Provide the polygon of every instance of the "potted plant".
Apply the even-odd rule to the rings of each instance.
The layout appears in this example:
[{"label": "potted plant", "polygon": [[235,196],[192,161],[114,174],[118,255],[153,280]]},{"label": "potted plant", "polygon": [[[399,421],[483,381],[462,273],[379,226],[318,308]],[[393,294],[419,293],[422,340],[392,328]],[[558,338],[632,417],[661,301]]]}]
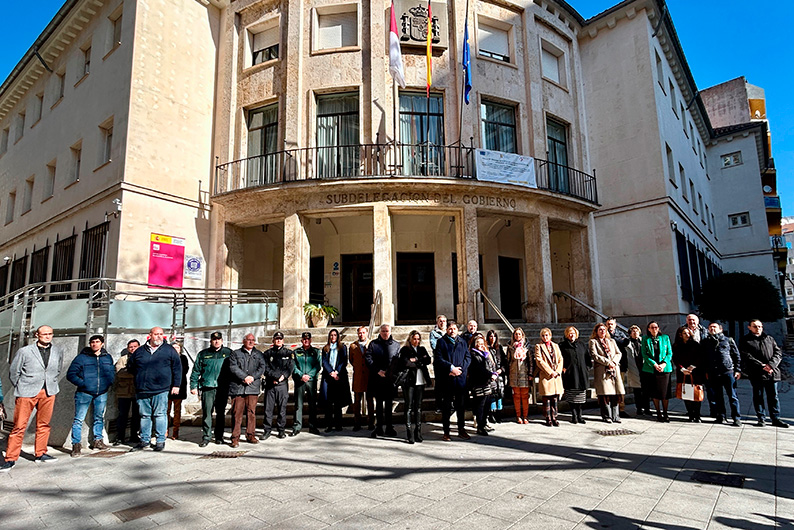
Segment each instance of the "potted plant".
[{"label": "potted plant", "polygon": [[303,305],[304,314],[311,327],[324,327],[327,325],[329,318],[337,316],[339,314],[339,310],[335,307],[330,305],[306,303]]}]

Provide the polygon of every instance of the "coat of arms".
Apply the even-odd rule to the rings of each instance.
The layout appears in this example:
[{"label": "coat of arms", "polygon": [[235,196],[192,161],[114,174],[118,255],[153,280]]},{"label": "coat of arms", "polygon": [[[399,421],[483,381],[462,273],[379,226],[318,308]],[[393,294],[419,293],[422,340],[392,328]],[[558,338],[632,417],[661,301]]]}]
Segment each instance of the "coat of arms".
[{"label": "coat of arms", "polygon": [[[427,39],[428,23],[428,12],[427,7],[420,5],[410,9],[400,17],[401,23],[401,41],[411,41],[419,43],[425,43]],[[431,39],[431,43],[440,43],[440,36],[439,25],[437,16],[432,16]]]}]

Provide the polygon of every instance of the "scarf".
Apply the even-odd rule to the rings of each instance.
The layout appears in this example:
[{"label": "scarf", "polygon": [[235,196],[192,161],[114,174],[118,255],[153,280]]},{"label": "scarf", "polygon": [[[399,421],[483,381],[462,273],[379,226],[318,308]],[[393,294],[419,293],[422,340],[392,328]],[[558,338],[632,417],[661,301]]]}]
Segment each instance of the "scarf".
[{"label": "scarf", "polygon": [[329,354],[329,362],[331,366],[335,369],[337,360],[337,343],[332,343],[331,345],[330,343]]},{"label": "scarf", "polygon": [[604,351],[605,355],[607,355],[607,356],[611,353],[611,349],[609,343],[609,341],[605,338],[601,339],[598,339]]},{"label": "scarf", "polygon": [[513,355],[514,359],[521,361],[525,360],[527,355],[527,350],[525,346],[523,341],[519,342],[514,342],[513,345],[514,351]]}]

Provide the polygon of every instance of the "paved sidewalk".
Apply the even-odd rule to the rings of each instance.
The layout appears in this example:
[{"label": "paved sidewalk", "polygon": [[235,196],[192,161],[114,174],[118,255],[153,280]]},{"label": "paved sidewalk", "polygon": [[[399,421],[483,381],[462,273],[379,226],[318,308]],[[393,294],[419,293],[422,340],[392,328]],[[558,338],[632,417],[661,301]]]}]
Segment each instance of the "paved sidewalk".
[{"label": "paved sidewalk", "polygon": [[[546,428],[537,417],[531,425],[501,424],[490,437],[473,436],[471,441],[441,442],[439,425],[427,425],[424,444],[409,445],[398,439],[369,440],[367,431],[315,436],[305,432],[296,438],[270,439],[255,446],[243,442],[238,450],[249,451],[237,459],[199,459],[205,454],[231,448],[213,445],[198,449],[199,428],[183,429],[189,441],[168,442],[164,453],[130,453],[111,458],[82,457],[74,460],[64,453],[55,464],[38,464],[22,458],[10,473],[0,476],[0,528],[21,529],[45,527],[82,529],[99,526],[197,528],[319,528],[331,525],[355,529],[392,527],[412,530],[426,528],[541,529],[630,528],[667,529],[724,528],[765,529],[794,526],[794,429],[755,428],[748,382],[740,382],[740,396],[747,423],[743,426],[686,423],[682,403],[674,399],[672,423],[665,424],[645,419],[628,419],[619,426],[638,434],[606,437],[595,431],[613,428],[599,421],[591,409],[587,425],[570,425],[565,414],[560,428]],[[747,476],[743,489],[703,484],[690,479],[696,470],[736,473]],[[172,509],[124,523],[113,512],[155,501],[163,501]],[[780,384],[784,417],[794,417],[794,394],[787,383]]]}]

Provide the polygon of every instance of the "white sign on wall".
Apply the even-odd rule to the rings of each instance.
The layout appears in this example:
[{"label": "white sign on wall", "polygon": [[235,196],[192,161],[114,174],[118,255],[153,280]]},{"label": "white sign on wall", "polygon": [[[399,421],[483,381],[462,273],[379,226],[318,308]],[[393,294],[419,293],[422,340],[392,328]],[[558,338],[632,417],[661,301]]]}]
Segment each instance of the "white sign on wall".
[{"label": "white sign on wall", "polygon": [[478,180],[512,184],[533,188],[537,188],[535,169],[535,161],[533,157],[481,149],[477,149],[474,154]]},{"label": "white sign on wall", "polygon": [[184,271],[184,278],[194,280],[203,280],[204,263],[201,257],[197,256],[187,255],[185,256]]}]

